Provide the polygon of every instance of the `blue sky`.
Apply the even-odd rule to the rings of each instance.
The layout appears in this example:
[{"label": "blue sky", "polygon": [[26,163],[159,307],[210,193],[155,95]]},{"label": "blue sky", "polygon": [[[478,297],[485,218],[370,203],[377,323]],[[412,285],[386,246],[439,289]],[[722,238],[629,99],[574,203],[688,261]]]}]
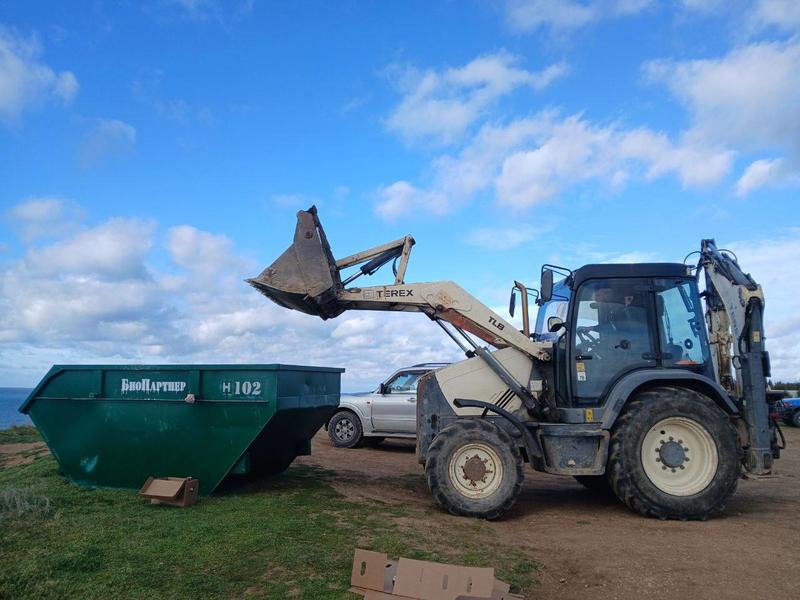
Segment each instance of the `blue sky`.
[{"label": "blue sky", "polygon": [[[795,255],[800,254],[800,11],[795,0],[646,0],[443,2],[284,2],[192,0],[94,2],[0,2],[0,385],[31,385],[56,362],[303,362],[347,367],[346,388],[372,386],[384,372],[407,362],[457,358],[449,342],[428,320],[412,315],[350,313],[327,323],[273,307],[240,281],[276,258],[292,237],[295,211],[316,202],[336,255],[341,256],[410,233],[417,239],[407,280],[454,279],[491,306],[502,307],[514,278],[535,285],[542,261],[576,267],[588,262],[624,260],[681,260],[707,236],[733,247],[767,293],[768,341],[777,377],[800,378]],[[393,341],[391,349],[376,355],[377,338]]]}]

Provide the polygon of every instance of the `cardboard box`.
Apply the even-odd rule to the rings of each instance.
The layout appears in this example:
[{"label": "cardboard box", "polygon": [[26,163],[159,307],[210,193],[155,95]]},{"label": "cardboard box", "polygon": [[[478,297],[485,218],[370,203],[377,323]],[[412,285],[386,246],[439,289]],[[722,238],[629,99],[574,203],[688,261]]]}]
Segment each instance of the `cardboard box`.
[{"label": "cardboard box", "polygon": [[173,506],[184,507],[189,506],[196,503],[199,489],[199,483],[197,479],[191,478],[179,478],[173,477],[159,478],[155,478],[151,476],[146,481],[140,490],[138,495],[150,499],[152,504],[165,504]]},{"label": "cardboard box", "polygon": [[397,561],[389,561],[386,554],[356,548],[351,575],[351,592],[362,594],[365,600],[521,600],[522,596],[509,593],[509,585],[495,578],[493,568],[468,567],[401,558]]}]

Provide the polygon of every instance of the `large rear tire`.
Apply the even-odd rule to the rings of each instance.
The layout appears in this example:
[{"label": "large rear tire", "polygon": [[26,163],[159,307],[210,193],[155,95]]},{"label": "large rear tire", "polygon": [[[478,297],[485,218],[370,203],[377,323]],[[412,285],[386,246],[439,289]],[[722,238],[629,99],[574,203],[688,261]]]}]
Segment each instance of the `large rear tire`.
[{"label": "large rear tire", "polygon": [[736,432],[725,413],[708,397],[689,389],[673,387],[659,387],[637,394],[624,408],[612,430],[607,472],[613,492],[629,507],[642,515],[664,519],[704,519],[723,510],[726,503],[735,490],[741,470],[741,453]]},{"label": "large rear tire", "polygon": [[523,461],[517,446],[509,435],[494,423],[480,419],[465,419],[458,421],[439,432],[433,440],[428,450],[425,470],[428,484],[437,502],[452,514],[487,519],[497,519],[510,509],[520,492],[523,479]]}]

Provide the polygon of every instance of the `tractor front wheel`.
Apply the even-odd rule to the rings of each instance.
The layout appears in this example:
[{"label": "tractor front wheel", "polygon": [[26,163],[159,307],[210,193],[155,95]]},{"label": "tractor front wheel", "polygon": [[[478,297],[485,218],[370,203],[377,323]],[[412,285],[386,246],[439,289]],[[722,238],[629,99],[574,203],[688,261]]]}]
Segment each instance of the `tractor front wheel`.
[{"label": "tractor front wheel", "polygon": [[457,515],[489,519],[497,519],[510,509],[520,492],[523,479],[523,460],[517,447],[510,436],[498,426],[486,420],[464,418],[445,428],[436,435],[429,448],[425,468],[428,484],[437,502],[451,513]]}]

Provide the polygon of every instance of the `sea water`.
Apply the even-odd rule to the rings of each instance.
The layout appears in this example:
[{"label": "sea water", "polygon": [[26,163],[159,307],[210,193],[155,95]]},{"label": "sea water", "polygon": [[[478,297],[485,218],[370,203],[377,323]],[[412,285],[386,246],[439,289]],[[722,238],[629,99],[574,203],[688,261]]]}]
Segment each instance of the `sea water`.
[{"label": "sea water", "polygon": [[0,429],[5,429],[17,425],[31,424],[31,422],[27,415],[19,413],[18,409],[31,391],[29,388],[4,388],[0,387]]}]

